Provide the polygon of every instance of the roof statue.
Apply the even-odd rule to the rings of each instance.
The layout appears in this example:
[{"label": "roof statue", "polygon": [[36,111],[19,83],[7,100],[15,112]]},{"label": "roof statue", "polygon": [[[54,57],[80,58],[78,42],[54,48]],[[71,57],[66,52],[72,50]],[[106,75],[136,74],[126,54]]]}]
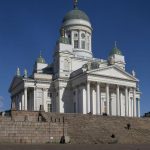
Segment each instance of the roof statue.
[{"label": "roof statue", "polygon": [[24,77],[27,78],[28,76],[27,69],[24,69]]},{"label": "roof statue", "polygon": [[115,41],[115,48],[117,48],[117,41]]},{"label": "roof statue", "polygon": [[136,74],[134,70],[133,69],[132,72],[132,76],[134,76],[135,78]]},{"label": "roof statue", "polygon": [[20,76],[20,70],[18,66],[16,75],[19,76]]}]

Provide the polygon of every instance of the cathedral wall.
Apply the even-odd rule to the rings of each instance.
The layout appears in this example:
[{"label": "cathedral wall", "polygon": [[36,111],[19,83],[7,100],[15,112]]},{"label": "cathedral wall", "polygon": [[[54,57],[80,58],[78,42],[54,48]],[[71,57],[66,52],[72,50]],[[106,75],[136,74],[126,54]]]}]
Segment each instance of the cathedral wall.
[{"label": "cathedral wall", "polygon": [[72,62],[71,67],[72,72],[79,69],[80,68],[85,64],[89,61],[88,60],[76,58],[74,58],[76,57],[72,58]]}]

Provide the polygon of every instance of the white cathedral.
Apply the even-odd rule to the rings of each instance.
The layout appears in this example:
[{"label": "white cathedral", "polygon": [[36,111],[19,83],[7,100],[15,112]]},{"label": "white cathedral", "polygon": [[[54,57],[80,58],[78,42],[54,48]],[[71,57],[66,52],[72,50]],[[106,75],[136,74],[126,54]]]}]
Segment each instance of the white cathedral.
[{"label": "white cathedral", "polygon": [[108,60],[105,60],[93,57],[92,50],[92,26],[89,18],[86,13],[78,9],[77,0],[74,0],[74,9],[67,13],[63,19],[60,31],[60,36],[54,51],[53,61],[51,64],[47,64],[44,58],[40,55],[35,62],[32,75],[28,76],[27,70],[24,71],[24,75],[22,76],[18,67],[16,76],[14,77],[10,86],[9,91],[11,94],[11,109],[27,111],[37,111],[42,110],[46,112],[71,113],[78,113],[85,114],[90,113],[96,115],[124,116],[133,117],[140,117],[140,92],[138,86],[139,80],[136,78],[134,70],[131,74],[126,71],[126,67],[125,58],[122,53],[117,47],[116,44],[108,56]]}]

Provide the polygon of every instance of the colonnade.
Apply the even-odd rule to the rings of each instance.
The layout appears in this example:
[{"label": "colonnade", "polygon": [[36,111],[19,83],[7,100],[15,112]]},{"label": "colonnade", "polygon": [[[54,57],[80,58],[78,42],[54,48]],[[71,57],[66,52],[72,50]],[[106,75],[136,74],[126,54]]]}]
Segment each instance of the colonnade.
[{"label": "colonnade", "polygon": [[[82,85],[76,89],[76,94],[75,98],[76,106],[76,112],[79,112],[85,114],[92,112],[90,113],[94,114],[103,115],[104,112],[102,110],[104,109],[102,104],[101,93],[101,83],[96,82],[94,84],[96,83],[96,87],[95,88],[91,88],[91,83],[93,84],[93,82],[89,82],[88,81],[86,85]],[[127,87],[123,86],[115,85],[116,89],[115,94],[116,92],[116,107],[115,105],[116,111],[116,116],[122,116],[122,107],[125,107],[124,116],[139,117],[140,117],[140,99],[137,99],[136,94],[136,88]],[[111,84],[107,84],[106,82],[105,87],[105,91],[106,111],[105,113],[108,115],[112,115],[110,111],[112,109],[110,103],[111,100],[110,89]],[[122,100],[120,95],[122,90],[123,90],[125,102],[125,106],[122,106]],[[82,102],[82,110],[79,111],[79,104],[78,104],[81,100]],[[79,96],[78,89],[80,88],[80,92],[82,92],[82,96],[79,97],[78,94]],[[131,105],[131,99],[133,99],[133,105]],[[96,98],[92,97],[95,95],[96,95]],[[95,92],[96,94],[94,94]],[[131,112],[132,110],[132,114]],[[104,87],[104,84],[103,85]]]},{"label": "colonnade", "polygon": [[50,97],[48,97],[48,89],[40,88],[38,89],[41,90],[41,94],[39,98],[37,95],[38,93],[38,96],[40,92],[36,90],[39,88],[33,87],[25,87],[23,90],[16,94],[12,97],[12,109],[18,110],[33,111],[39,111],[40,107],[40,105],[43,105],[44,110],[47,111],[48,107],[47,104],[51,103],[50,102]]},{"label": "colonnade", "polygon": [[11,105],[12,109],[23,110],[27,110],[27,88],[24,88],[24,91],[22,91],[14,96],[12,98],[12,107]]}]

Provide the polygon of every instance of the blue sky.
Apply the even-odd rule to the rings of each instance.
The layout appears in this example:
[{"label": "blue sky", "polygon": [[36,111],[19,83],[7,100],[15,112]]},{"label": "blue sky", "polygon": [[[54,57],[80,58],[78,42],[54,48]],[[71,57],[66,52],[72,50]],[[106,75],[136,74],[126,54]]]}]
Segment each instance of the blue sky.
[{"label": "blue sky", "polygon": [[[28,69],[29,74],[31,74],[34,63],[39,54],[41,49],[45,48],[43,55],[49,64],[52,60],[53,50],[59,35],[59,29],[64,15],[73,8],[72,0],[4,0],[0,0],[0,97],[3,97],[4,104],[3,109],[9,109],[10,105],[10,97],[8,91],[8,89],[12,79],[16,72],[16,68],[20,67],[22,74],[25,67]],[[141,98],[141,111],[142,113],[150,111],[150,93],[149,89],[150,79],[150,30],[150,0],[79,0],[79,8],[85,11],[88,15],[92,23],[93,31],[93,53],[95,57],[107,59],[108,54],[114,45],[114,41],[118,41],[118,46],[122,51],[125,56],[126,62],[126,68],[129,73],[134,69],[140,81],[140,88],[142,93]]]}]

